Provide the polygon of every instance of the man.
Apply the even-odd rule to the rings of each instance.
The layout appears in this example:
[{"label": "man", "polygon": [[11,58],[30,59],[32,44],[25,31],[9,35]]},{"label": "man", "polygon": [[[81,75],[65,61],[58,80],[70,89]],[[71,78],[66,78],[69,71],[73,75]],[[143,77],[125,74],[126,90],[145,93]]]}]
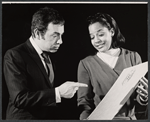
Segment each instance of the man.
[{"label": "man", "polygon": [[6,119],[29,119],[57,119],[58,115],[57,107],[57,103],[61,103],[61,98],[72,98],[80,86],[81,87],[87,87],[87,85],[80,83],[68,81],[59,86],[55,88],[53,85],[54,81],[54,77],[53,66],[49,56],[47,52],[55,53],[59,48],[62,43],[62,39],[61,37],[64,32],[64,22],[63,18],[59,15],[57,11],[53,9],[45,7],[46,8],[42,8],[33,15],[31,28],[32,36],[24,43],[7,51],[4,57],[4,74],[9,94],[9,101],[7,110]]}]

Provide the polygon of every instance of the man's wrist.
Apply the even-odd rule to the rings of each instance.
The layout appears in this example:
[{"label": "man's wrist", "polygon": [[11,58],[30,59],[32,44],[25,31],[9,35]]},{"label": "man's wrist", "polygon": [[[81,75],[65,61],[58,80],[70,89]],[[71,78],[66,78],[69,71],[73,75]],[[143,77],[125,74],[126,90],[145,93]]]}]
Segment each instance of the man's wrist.
[{"label": "man's wrist", "polygon": [[56,103],[60,103],[61,102],[61,98],[58,87],[55,88],[56,98]]}]

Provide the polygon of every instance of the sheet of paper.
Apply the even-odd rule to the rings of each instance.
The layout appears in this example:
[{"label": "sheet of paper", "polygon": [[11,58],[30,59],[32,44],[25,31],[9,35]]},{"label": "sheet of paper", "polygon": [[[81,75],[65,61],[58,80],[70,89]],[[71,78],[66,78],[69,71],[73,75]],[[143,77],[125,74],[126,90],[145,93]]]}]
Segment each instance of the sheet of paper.
[{"label": "sheet of paper", "polygon": [[135,89],[139,81],[148,71],[148,62],[146,62],[135,66],[124,69],[121,74],[118,78],[114,84],[108,92],[103,99],[95,109],[90,115],[87,119],[90,120],[112,120],[117,113],[118,113],[120,109],[126,102]]}]

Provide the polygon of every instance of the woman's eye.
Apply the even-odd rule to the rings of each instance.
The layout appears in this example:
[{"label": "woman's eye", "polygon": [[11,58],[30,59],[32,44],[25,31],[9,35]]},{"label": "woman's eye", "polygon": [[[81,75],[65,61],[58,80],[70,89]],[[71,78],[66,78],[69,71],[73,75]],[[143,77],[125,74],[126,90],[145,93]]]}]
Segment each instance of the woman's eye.
[{"label": "woman's eye", "polygon": [[99,37],[100,35],[100,37],[104,35],[105,34],[98,34]]},{"label": "woman's eye", "polygon": [[104,36],[104,33],[98,32],[97,35],[101,37],[102,36]]}]

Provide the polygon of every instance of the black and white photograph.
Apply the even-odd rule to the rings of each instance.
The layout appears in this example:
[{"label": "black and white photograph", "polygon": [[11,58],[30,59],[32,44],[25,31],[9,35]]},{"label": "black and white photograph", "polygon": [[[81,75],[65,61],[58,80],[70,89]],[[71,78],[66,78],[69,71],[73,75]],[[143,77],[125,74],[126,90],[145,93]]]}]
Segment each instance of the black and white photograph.
[{"label": "black and white photograph", "polygon": [[2,111],[2,120],[148,120],[148,2],[2,2],[2,60],[1,64],[2,70],[2,103],[1,107]]}]

